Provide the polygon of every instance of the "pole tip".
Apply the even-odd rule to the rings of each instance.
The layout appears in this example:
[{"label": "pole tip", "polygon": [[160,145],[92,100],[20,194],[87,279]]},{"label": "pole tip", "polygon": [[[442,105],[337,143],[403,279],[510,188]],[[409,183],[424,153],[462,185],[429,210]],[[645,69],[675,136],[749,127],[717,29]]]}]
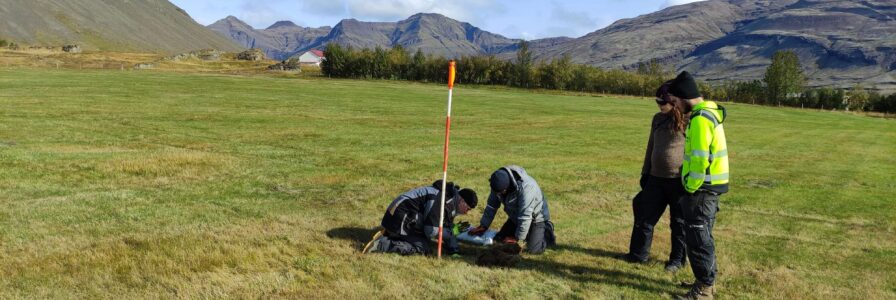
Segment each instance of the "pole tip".
[{"label": "pole tip", "polygon": [[456,76],[456,61],[452,60],[449,63],[449,72],[448,83],[449,89],[453,89],[454,83]]}]

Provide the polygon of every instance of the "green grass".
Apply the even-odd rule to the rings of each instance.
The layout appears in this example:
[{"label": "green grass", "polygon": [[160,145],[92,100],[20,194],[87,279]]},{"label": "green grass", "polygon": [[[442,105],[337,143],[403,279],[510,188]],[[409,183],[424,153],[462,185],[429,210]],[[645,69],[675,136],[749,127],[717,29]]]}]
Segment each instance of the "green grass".
[{"label": "green grass", "polygon": [[[446,92],[444,86],[380,81],[318,80],[145,72],[2,69],[0,73],[0,286],[0,298],[384,298],[665,298],[686,291],[677,284],[692,278],[689,270],[672,276],[661,271],[669,246],[667,217],[659,224],[650,265],[628,265],[611,257],[627,249],[631,218],[630,198],[635,195],[649,122],[656,108],[649,99],[568,96],[495,88],[459,86],[456,90],[450,179],[486,194],[488,176],[496,167],[512,163],[526,167],[548,195],[561,247],[541,256],[528,256],[518,269],[486,269],[472,264],[474,249],[466,247],[467,259],[438,259],[359,254],[359,250],[394,195],[439,178]],[[733,177],[731,192],[723,197],[715,233],[720,267],[718,298],[829,298],[882,299],[896,297],[896,182],[896,122],[849,114],[728,104],[730,116],[726,122]],[[477,221],[481,208],[460,220]]]}]

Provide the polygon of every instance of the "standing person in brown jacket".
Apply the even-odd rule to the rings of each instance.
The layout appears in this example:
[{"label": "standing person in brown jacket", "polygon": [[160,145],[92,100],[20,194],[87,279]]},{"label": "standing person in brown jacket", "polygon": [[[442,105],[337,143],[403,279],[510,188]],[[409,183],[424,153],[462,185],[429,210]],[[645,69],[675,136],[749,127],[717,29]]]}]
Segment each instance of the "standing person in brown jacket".
[{"label": "standing person in brown jacket", "polygon": [[677,204],[678,200],[685,192],[682,186],[680,170],[688,120],[669,100],[669,92],[670,82],[666,82],[657,90],[656,101],[660,111],[654,115],[644,161],[640,183],[642,190],[633,201],[634,221],[629,252],[623,258],[630,262],[642,263],[647,261],[653,236],[654,227],[665,211],[666,207],[670,207],[671,251],[668,261],[665,266],[666,271],[673,272],[678,271],[686,262],[685,228],[681,209]]}]

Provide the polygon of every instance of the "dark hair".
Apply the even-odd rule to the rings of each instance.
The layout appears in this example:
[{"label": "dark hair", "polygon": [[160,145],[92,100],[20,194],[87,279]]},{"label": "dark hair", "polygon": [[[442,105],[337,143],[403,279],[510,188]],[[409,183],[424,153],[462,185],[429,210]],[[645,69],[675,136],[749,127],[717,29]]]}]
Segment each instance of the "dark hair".
[{"label": "dark hair", "polygon": [[669,93],[672,81],[671,80],[664,83],[657,89],[656,93],[656,97],[657,99],[661,99],[668,103],[670,102]]},{"label": "dark hair", "polygon": [[680,133],[684,133],[689,122],[689,121],[679,108],[675,103],[671,103],[672,107],[671,111],[669,112],[672,116],[673,122],[669,122],[670,129]]},{"label": "dark hair", "polygon": [[[670,80],[663,83],[658,89],[656,93],[656,99],[662,99],[666,103],[672,105],[670,113],[674,121],[669,123],[669,128],[677,132],[684,132],[687,126],[688,121],[683,114],[677,105],[671,101],[670,97],[670,90],[672,86],[674,80]],[[658,104],[662,104],[659,101]]]}]

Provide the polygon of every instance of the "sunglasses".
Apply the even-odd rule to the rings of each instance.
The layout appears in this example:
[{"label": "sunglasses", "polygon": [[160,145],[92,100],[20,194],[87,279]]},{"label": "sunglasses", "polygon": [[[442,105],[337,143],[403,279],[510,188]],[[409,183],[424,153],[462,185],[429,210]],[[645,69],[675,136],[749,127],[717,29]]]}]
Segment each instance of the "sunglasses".
[{"label": "sunglasses", "polygon": [[660,98],[656,98],[655,100],[658,105],[664,105],[670,103],[670,101],[665,100],[667,99]]}]

